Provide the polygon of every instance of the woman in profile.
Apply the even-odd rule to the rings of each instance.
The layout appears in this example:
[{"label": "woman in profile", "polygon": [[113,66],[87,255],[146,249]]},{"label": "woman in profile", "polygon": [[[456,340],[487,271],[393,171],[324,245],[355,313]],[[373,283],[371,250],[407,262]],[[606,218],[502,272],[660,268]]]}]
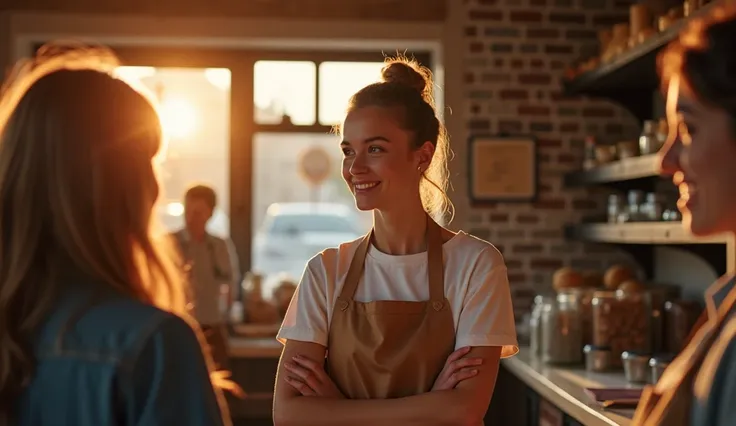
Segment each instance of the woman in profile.
[{"label": "woman in profile", "polygon": [[162,130],[155,108],[142,93],[114,75],[115,59],[105,52],[46,48],[31,62],[20,66],[5,88],[0,103],[0,315],[0,426],[215,425],[230,424],[221,392],[212,385],[211,362],[203,353],[199,328],[186,313],[183,281],[170,254],[154,240],[152,211],[159,192],[153,160],[162,143]]},{"label": "woman in profile", "polygon": [[[667,114],[670,130],[668,139],[660,154],[663,173],[672,176],[681,193],[678,205],[683,214],[683,223],[693,235],[700,236],[723,234],[736,235],[736,86],[736,7],[717,9],[706,18],[694,22],[662,56],[662,81],[667,94]],[[731,276],[725,276],[706,291],[707,321],[695,335],[688,346],[669,367],[656,385],[645,390],[632,424],[638,426],[730,426],[736,424],[736,296],[736,280]]]}]

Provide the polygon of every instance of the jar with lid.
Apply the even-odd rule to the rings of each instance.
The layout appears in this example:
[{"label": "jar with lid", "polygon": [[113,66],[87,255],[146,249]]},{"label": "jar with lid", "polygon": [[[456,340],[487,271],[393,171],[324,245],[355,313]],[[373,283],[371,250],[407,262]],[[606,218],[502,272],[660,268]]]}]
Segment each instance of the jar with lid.
[{"label": "jar with lid", "polygon": [[608,291],[597,291],[593,296],[592,302],[593,318],[593,345],[611,348],[611,361],[616,367],[621,367],[621,354],[625,351],[636,351],[649,353],[651,349],[651,341],[650,336],[651,304],[649,294],[644,292],[624,292],[619,290],[614,292]]},{"label": "jar with lid", "polygon": [[639,151],[641,155],[646,155],[656,153],[659,149],[658,145],[657,132],[657,122],[650,120],[646,120],[644,123],[642,132],[639,138]]},{"label": "jar with lid", "polygon": [[664,329],[664,351],[676,354],[683,350],[687,342],[687,340],[702,311],[702,306],[698,301],[680,300],[669,300],[664,305],[664,319],[663,317]]},{"label": "jar with lid", "polygon": [[621,195],[613,193],[609,195],[608,200],[607,218],[609,223],[616,223],[619,221],[619,217],[623,210],[623,206],[624,204]]},{"label": "jar with lid", "polygon": [[549,296],[541,295],[537,295],[534,299],[534,303],[529,321],[530,321],[530,349],[533,357],[541,357],[542,349],[542,329],[541,322],[542,312],[546,303],[550,303],[553,298]]},{"label": "jar with lid", "polygon": [[656,354],[665,352],[664,333],[664,327],[665,305],[668,300],[674,300],[679,298],[681,293],[680,287],[673,285],[658,284],[645,289],[649,296],[651,309],[651,320],[650,324],[651,334],[651,345],[652,353]]},{"label": "jar with lid", "polygon": [[582,325],[579,306],[579,296],[571,292],[561,292],[554,299],[544,302],[541,316],[542,334],[542,362],[556,364],[578,364],[583,362],[583,344]]},{"label": "jar with lid", "polygon": [[660,194],[654,193],[646,193],[646,200],[641,208],[643,217],[650,221],[663,221],[663,210],[664,202],[663,198]]},{"label": "jar with lid", "polygon": [[646,215],[642,211],[642,205],[644,201],[644,192],[640,190],[630,190],[628,193],[628,208],[625,217],[625,222],[638,222],[646,220]]}]

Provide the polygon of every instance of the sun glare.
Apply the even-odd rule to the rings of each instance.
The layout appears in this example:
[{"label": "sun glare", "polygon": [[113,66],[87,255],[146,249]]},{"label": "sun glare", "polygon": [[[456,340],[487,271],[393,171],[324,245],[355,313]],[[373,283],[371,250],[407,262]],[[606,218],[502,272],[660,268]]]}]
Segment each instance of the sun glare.
[{"label": "sun glare", "polygon": [[164,131],[167,136],[175,138],[183,138],[189,136],[196,130],[198,123],[198,114],[193,104],[184,98],[176,97],[168,97],[163,100],[159,107],[159,113]]}]

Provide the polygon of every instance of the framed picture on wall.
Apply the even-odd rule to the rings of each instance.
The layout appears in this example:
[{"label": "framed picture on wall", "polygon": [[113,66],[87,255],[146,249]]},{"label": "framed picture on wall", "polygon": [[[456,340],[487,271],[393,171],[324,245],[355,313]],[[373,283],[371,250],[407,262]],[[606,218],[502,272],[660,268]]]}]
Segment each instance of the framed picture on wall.
[{"label": "framed picture on wall", "polygon": [[477,135],[470,138],[468,150],[468,185],[471,202],[522,202],[535,201],[537,194],[538,171],[537,154],[537,147],[535,138],[530,136],[495,135]]}]

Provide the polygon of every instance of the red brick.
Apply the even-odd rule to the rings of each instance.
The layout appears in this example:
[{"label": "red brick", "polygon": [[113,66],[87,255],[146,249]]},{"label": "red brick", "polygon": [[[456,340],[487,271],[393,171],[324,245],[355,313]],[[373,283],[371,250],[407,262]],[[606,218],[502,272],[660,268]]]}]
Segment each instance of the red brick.
[{"label": "red brick", "polygon": [[549,44],[545,46],[544,52],[548,54],[569,54],[573,53],[573,46],[568,45]]},{"label": "red brick", "polygon": [[551,60],[550,63],[550,69],[555,70],[559,70],[564,69],[567,65],[567,63],[563,61],[559,60]]},{"label": "red brick", "polygon": [[479,119],[471,119],[468,124],[469,129],[477,131],[480,130],[490,130],[491,127],[490,122],[488,119],[483,119],[477,118]]},{"label": "red brick", "polygon": [[527,85],[541,85],[550,84],[552,80],[551,76],[547,74],[541,74],[537,73],[535,74],[523,74],[519,75],[519,83]]},{"label": "red brick", "polygon": [[560,140],[542,139],[538,139],[536,142],[537,146],[545,148],[559,148],[562,146],[562,142]]},{"label": "red brick", "polygon": [[524,116],[546,116],[550,115],[550,108],[546,106],[532,105],[522,105],[517,109],[518,114]]},{"label": "red brick", "polygon": [[605,107],[587,107],[582,110],[582,116],[589,118],[609,118],[615,116],[615,112],[613,108]]},{"label": "red brick", "polygon": [[474,74],[472,73],[465,73],[464,76],[464,82],[468,84],[470,84],[474,83],[476,79]]},{"label": "red brick", "polygon": [[554,210],[561,210],[565,208],[566,204],[564,199],[547,199],[543,200],[539,200],[534,203],[535,208]]},{"label": "red brick", "polygon": [[568,153],[558,154],[558,162],[561,164],[574,164],[578,162],[578,160],[576,156]]},{"label": "red brick", "polygon": [[532,6],[546,6],[547,4],[547,0],[530,0],[529,3]]},{"label": "red brick", "polygon": [[530,67],[536,69],[544,68],[545,64],[543,60],[536,58],[534,58],[530,60]]},{"label": "red brick", "polygon": [[477,0],[477,3],[481,5],[494,5],[498,4],[498,0]]},{"label": "red brick", "polygon": [[519,22],[532,23],[541,22],[543,17],[542,13],[537,11],[510,11],[510,22]]},{"label": "red brick", "polygon": [[508,120],[500,120],[498,127],[499,132],[504,133],[521,133],[523,126],[520,121]]},{"label": "red brick", "polygon": [[541,164],[545,164],[549,163],[551,158],[549,154],[543,153],[538,153],[537,156],[537,162]]},{"label": "red brick", "polygon": [[465,27],[465,36],[472,37],[478,36],[477,35],[477,27],[473,26],[467,26],[469,27]]},{"label": "red brick", "polygon": [[553,131],[554,127],[550,122],[531,122],[529,125],[529,130],[533,133],[545,132],[549,132]]},{"label": "red brick", "polygon": [[573,122],[569,122],[565,123],[560,124],[560,132],[565,133],[574,133],[579,131],[580,127],[579,123]]},{"label": "red brick", "polygon": [[597,37],[597,32],[593,30],[583,29],[568,29],[566,32],[566,39],[571,40],[595,40]]},{"label": "red brick", "polygon": [[522,273],[509,273],[508,276],[508,280],[510,284],[519,283],[523,283],[527,281],[527,277],[526,274]]},{"label": "red brick", "polygon": [[527,38],[532,39],[552,39],[560,37],[560,30],[552,28],[528,28],[526,34]]},{"label": "red brick", "polygon": [[592,21],[593,26],[599,27],[610,27],[618,23],[629,23],[629,17],[628,13],[608,13],[606,14],[599,14],[593,16]]},{"label": "red brick", "polygon": [[584,199],[580,200],[574,200],[572,201],[572,205],[575,210],[593,210],[598,208],[598,204],[593,200],[587,199]]},{"label": "red brick", "polygon": [[513,245],[513,252],[517,254],[537,254],[542,252],[544,248],[542,244],[527,244],[523,245]]},{"label": "red brick", "polygon": [[544,258],[533,258],[530,263],[530,267],[533,269],[543,269],[552,270],[562,268],[563,264],[562,260],[558,259]]},{"label": "red brick", "polygon": [[604,133],[608,135],[620,135],[624,133],[624,126],[618,123],[609,123],[607,124],[606,124],[604,129]]},{"label": "red brick", "polygon": [[499,95],[502,100],[524,100],[528,99],[528,93],[526,90],[514,89],[504,89],[499,92]]},{"label": "red brick", "polygon": [[470,44],[470,51],[473,53],[478,53],[483,51],[484,50],[483,47],[484,47],[483,43],[479,42],[473,42],[471,43]]},{"label": "red brick", "polygon": [[469,18],[472,20],[500,21],[503,20],[503,13],[498,10],[470,10],[469,13]]},{"label": "red brick", "polygon": [[539,218],[537,215],[529,214],[519,214],[516,218],[516,222],[520,224],[534,224],[539,222]]},{"label": "red brick", "polygon": [[471,108],[471,113],[475,114],[479,114],[481,110],[481,108],[480,106],[476,104],[472,104],[470,110]]},{"label": "red brick", "polygon": [[537,184],[537,189],[539,193],[544,193],[546,194],[551,193],[555,190],[552,186],[542,182],[541,182]]},{"label": "red brick", "polygon": [[523,68],[524,64],[523,60],[519,59],[513,59],[510,64],[511,68],[515,69],[519,69]]},{"label": "red brick", "polygon": [[497,223],[508,222],[509,218],[509,215],[505,213],[494,213],[490,215],[489,216],[489,221],[492,223]]},{"label": "red brick", "polygon": [[554,23],[571,24],[585,24],[586,20],[585,14],[581,13],[569,13],[551,12],[549,15],[549,21]]},{"label": "red brick", "polygon": [[494,61],[494,67],[498,68],[502,68],[504,66],[504,62],[503,58],[495,58]]},{"label": "red brick", "polygon": [[511,259],[505,259],[505,262],[507,269],[518,269],[523,267],[523,263],[521,260]]}]

